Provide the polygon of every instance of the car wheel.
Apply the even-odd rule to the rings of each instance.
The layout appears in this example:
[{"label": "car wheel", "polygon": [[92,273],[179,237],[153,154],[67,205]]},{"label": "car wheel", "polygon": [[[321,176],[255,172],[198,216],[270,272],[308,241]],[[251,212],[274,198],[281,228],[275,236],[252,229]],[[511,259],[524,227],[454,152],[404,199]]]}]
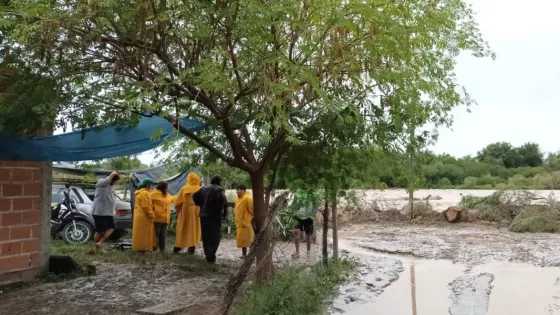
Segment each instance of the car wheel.
[{"label": "car wheel", "polygon": [[88,242],[92,238],[93,234],[93,226],[87,222],[83,221],[75,221],[75,225],[73,222],[69,222],[64,228],[62,232],[63,239],[67,242],[73,244],[82,244]]}]

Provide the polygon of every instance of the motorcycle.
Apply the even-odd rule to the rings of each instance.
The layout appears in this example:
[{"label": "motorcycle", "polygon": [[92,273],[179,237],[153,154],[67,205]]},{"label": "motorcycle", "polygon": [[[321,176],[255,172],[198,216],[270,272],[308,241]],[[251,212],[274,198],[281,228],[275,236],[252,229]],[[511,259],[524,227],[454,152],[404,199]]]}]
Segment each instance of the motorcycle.
[{"label": "motorcycle", "polygon": [[92,238],[90,224],[83,220],[79,219],[88,217],[79,210],[74,200],[70,196],[68,192],[64,192],[64,198],[62,202],[51,207],[51,236],[54,237],[61,233],[64,240],[69,243],[74,244],[82,244],[87,242]]}]

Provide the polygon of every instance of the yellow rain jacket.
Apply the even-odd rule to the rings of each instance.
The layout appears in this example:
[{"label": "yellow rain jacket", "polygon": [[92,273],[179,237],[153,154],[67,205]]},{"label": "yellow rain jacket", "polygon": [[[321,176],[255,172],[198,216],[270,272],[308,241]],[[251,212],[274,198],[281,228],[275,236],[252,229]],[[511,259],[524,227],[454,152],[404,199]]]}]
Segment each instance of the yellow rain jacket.
[{"label": "yellow rain jacket", "polygon": [[169,194],[168,193],[165,197],[159,189],[154,189],[150,195],[155,213],[154,222],[170,224],[171,204],[175,201],[176,197]]},{"label": "yellow rain jacket", "polygon": [[[154,189],[150,195],[155,213],[154,222],[163,223],[170,224],[171,204],[175,202],[176,197],[168,193],[165,197],[159,189]],[[152,241],[153,248],[158,248],[156,233],[154,227]]]},{"label": "yellow rain jacket", "polygon": [[135,192],[135,202],[133,224],[132,246],[132,250],[137,251],[147,251],[152,250],[152,240],[154,228],[153,229],[154,216],[155,216],[149,190],[146,188],[141,188]]},{"label": "yellow rain jacket", "polygon": [[176,197],[175,204],[177,215],[176,240],[175,247],[181,248],[196,247],[200,243],[201,237],[201,231],[199,214],[200,208],[195,205],[192,197],[194,193],[200,189],[201,181],[200,177],[191,171],[188,176],[186,184],[180,191]]},{"label": "yellow rain jacket", "polygon": [[254,231],[251,222],[254,216],[253,207],[253,201],[251,197],[248,192],[244,192],[246,193],[241,197],[237,197],[235,204],[235,218],[237,234],[237,247],[240,248],[246,247],[250,247],[254,239]]}]

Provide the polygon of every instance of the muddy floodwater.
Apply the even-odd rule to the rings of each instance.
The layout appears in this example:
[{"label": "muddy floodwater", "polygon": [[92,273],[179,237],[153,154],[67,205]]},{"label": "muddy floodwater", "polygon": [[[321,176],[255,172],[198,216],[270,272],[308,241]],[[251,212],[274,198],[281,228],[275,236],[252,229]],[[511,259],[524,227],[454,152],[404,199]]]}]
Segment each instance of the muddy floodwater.
[{"label": "muddy floodwater", "polygon": [[[358,260],[359,266],[356,279],[341,287],[340,291],[331,308],[331,314],[363,315],[369,314],[398,315],[545,315],[560,314],[560,270],[558,262],[559,236],[548,234],[519,235],[496,229],[463,227],[450,229],[419,227],[386,227],[369,225],[345,231],[346,236],[340,244],[345,254]],[[524,255],[515,252],[520,250]]]}]

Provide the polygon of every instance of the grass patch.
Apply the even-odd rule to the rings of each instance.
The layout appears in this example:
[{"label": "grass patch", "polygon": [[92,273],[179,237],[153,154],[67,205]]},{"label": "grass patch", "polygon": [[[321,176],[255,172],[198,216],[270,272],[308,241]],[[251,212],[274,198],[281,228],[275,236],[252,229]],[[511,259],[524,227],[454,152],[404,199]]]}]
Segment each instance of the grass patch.
[{"label": "grass patch", "polygon": [[107,250],[107,253],[100,255],[95,254],[93,250],[92,244],[78,245],[69,244],[60,240],[54,240],[51,244],[51,255],[63,255],[72,257],[82,268],[92,268],[90,266],[101,263],[120,264],[154,265],[157,264],[173,264],[184,270],[195,272],[206,272],[217,271],[220,265],[210,265],[206,263],[202,257],[179,254],[174,254],[171,252],[163,252],[165,253],[155,252],[141,253],[130,251]]},{"label": "grass patch", "polygon": [[310,269],[291,267],[284,268],[278,271],[274,279],[265,283],[253,283],[248,289],[241,304],[240,311],[236,314],[243,315],[283,315],[294,314],[303,315],[320,314],[324,313],[324,302],[335,294],[335,289],[348,277],[350,272],[354,269],[354,264],[345,260],[331,261],[327,267],[318,265]]},{"label": "grass patch", "polygon": [[560,232],[560,218],[556,212],[549,207],[537,206],[525,207],[514,219],[509,226],[509,230],[513,232],[524,233],[526,232],[533,233],[541,232],[546,233],[556,233]]}]

